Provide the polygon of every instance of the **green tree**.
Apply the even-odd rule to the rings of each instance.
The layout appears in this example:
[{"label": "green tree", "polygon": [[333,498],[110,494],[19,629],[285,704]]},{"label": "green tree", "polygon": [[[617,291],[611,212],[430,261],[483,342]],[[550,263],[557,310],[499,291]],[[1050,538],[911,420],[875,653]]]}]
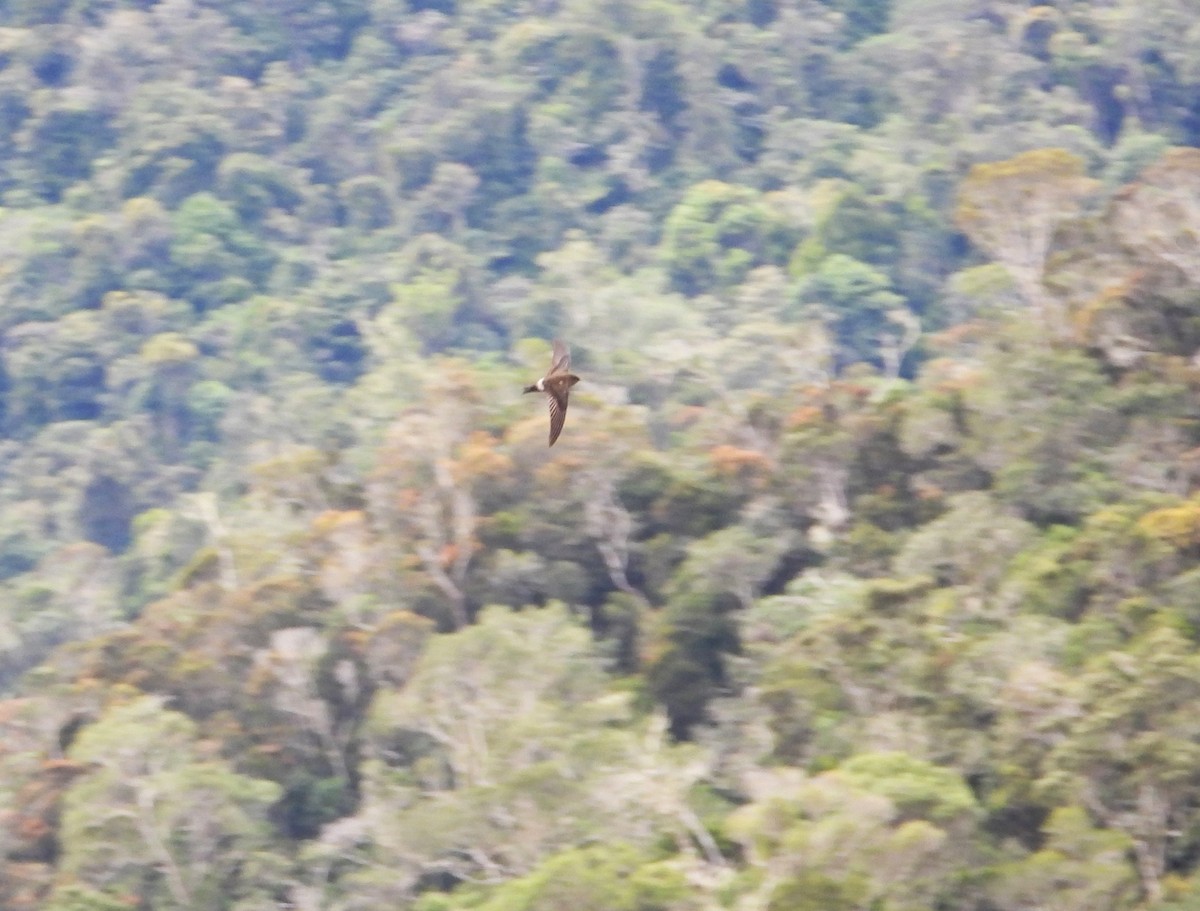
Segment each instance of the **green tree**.
[{"label": "green tree", "polygon": [[83,107],[65,105],[48,110],[25,121],[18,133],[17,144],[25,164],[32,172],[27,179],[30,187],[51,202],[57,202],[68,188],[90,176],[94,160],[116,139],[111,121],[104,111]]},{"label": "green tree", "polygon": [[912,315],[907,311],[903,297],[895,292],[888,277],[865,263],[839,253],[824,258],[813,272],[802,280],[799,293],[801,301],[811,305],[830,327],[839,344],[839,360],[844,364],[860,361],[880,363],[891,339],[896,345],[904,334],[905,320]]},{"label": "green tree", "polygon": [[275,258],[262,240],[246,229],[232,207],[207,192],[187,197],[173,216],[174,234],[170,249],[175,294],[189,300],[200,311],[243,300],[264,282]]},{"label": "green tree", "polygon": [[102,349],[103,325],[93,312],[75,314],[53,323],[28,324],[10,335],[11,350],[6,361],[14,377],[8,393],[8,404],[12,419],[20,423],[27,431],[41,424],[66,420],[93,420],[101,416],[108,377],[108,372]]},{"label": "green tree", "polygon": [[[1021,326],[1010,342],[988,356],[988,377],[996,377],[999,370],[1006,376],[1004,382],[976,382],[963,391],[967,422],[972,430],[971,451],[978,465],[995,475],[994,490],[1001,499],[1018,507],[1025,516],[1039,522],[1074,521],[1095,508],[1111,495],[1113,481],[1105,468],[1104,453],[1124,433],[1125,417],[1116,405],[1114,392],[1096,362],[1077,350],[1051,351],[1026,341],[1033,329]],[[1033,428],[1054,428],[1053,432],[1028,432]]]},{"label": "green tree", "polygon": [[675,287],[689,295],[736,285],[756,266],[766,264],[779,265],[794,241],[795,231],[780,214],[772,210],[759,194],[748,188],[712,180],[693,185],[666,218],[662,245],[664,259]]},{"label": "green tree", "polygon": [[505,884],[479,906],[484,911],[668,911],[699,907],[693,891],[680,871],[664,863],[646,862],[642,853],[629,845],[613,844],[579,849],[554,856],[528,875]]},{"label": "green tree", "polygon": [[73,881],[114,898],[129,894],[167,907],[225,909],[271,886],[255,873],[270,868],[271,841],[265,813],[280,794],[275,784],[236,774],[222,761],[204,756],[193,723],[183,715],[163,709],[159,698],[142,697],[112,709],[82,733],[71,750],[74,759],[93,764],[95,770],[72,786],[64,805],[62,871],[70,878],[59,887],[69,894]]},{"label": "green tree", "polygon": [[970,832],[977,808],[967,786],[956,774],[903,754],[862,754],[836,769],[808,779],[780,774],[762,783],[771,789],[734,813],[728,827],[747,852],[750,865],[762,873],[756,896],[773,908],[794,907],[788,902],[799,901],[801,907],[853,908],[874,903],[890,908],[921,908],[962,888],[957,879],[971,859],[969,849],[955,844],[954,833]]},{"label": "green tree", "polygon": [[1051,756],[1047,783],[1078,801],[1105,826],[1125,834],[1131,842],[1142,893],[1151,901],[1161,900],[1168,859],[1181,832],[1180,825],[1200,786],[1196,773],[1200,740],[1190,708],[1200,693],[1200,662],[1189,643],[1173,629],[1165,627],[1150,631],[1127,648],[1096,657],[1080,680],[1081,711],[1064,739]]},{"label": "green tree", "polygon": [[1057,336],[1065,329],[1062,308],[1043,282],[1058,228],[1078,214],[1097,184],[1085,176],[1084,160],[1062,149],[1037,149],[1005,161],[975,165],[959,189],[956,222],[978,247],[1009,270],[1018,289],[1037,315],[1042,328]]},{"label": "green tree", "polygon": [[145,373],[142,392],[143,408],[151,415],[162,454],[169,459],[177,456],[191,435],[188,395],[196,376],[199,352],[195,344],[178,333],[161,333],[150,338],[138,353]]},{"label": "green tree", "polygon": [[[347,852],[354,870],[337,887],[375,900],[402,901],[429,875],[447,875],[458,881],[481,878],[516,879],[553,856],[595,840],[647,845],[658,831],[687,827],[687,791],[696,781],[695,763],[651,731],[652,741],[639,735],[626,695],[608,691],[598,652],[588,631],[558,606],[517,613],[495,607],[484,611],[472,627],[430,640],[405,688],[378,692],[368,720],[362,808],[352,822],[358,847]],[[333,836],[314,848],[313,857],[324,864],[336,863],[342,849]],[[648,745],[654,747],[654,762],[645,762]],[[519,885],[512,894],[519,897],[527,886]]]},{"label": "green tree", "polygon": [[385,531],[410,556],[400,568],[418,570],[424,581],[441,595],[439,609],[448,625],[457,629],[469,624],[475,606],[470,601],[469,577],[479,550],[480,494],[506,472],[510,461],[487,432],[472,429],[481,411],[482,395],[475,376],[452,364],[437,375],[426,379],[427,406],[410,411],[392,424],[367,488],[368,502]]},{"label": "green tree", "polygon": [[924,575],[936,577],[944,584],[962,586],[984,595],[993,594],[1006,577],[1013,558],[1035,539],[1036,531],[1031,524],[1001,509],[983,492],[969,492],[950,497],[944,514],[922,526],[909,537],[895,559],[896,570],[901,577]]},{"label": "green tree", "polygon": [[270,158],[252,153],[241,152],[227,155],[219,165],[216,177],[222,196],[231,202],[243,223],[250,224],[261,222],[273,213],[293,211],[303,199],[301,177],[286,170]]},{"label": "green tree", "polygon": [[1094,827],[1082,808],[1072,806],[1055,810],[1044,826],[1046,842],[1041,849],[1020,860],[1002,865],[990,890],[1003,909],[1027,908],[1031,903],[1046,903],[1063,911],[1115,910],[1133,907],[1136,876],[1126,858],[1130,851],[1131,839],[1118,832]]}]

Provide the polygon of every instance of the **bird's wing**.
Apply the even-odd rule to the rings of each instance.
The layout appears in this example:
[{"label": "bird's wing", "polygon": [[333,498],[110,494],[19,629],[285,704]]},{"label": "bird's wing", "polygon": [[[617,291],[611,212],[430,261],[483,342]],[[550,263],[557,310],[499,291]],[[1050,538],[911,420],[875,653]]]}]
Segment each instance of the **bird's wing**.
[{"label": "bird's wing", "polygon": [[553,446],[563,429],[568,403],[568,393],[566,389],[552,391],[546,391],[549,405],[550,419],[549,446]]},{"label": "bird's wing", "polygon": [[552,367],[547,375],[552,375],[557,373],[570,371],[570,353],[566,344],[559,339],[554,339],[553,344]]}]

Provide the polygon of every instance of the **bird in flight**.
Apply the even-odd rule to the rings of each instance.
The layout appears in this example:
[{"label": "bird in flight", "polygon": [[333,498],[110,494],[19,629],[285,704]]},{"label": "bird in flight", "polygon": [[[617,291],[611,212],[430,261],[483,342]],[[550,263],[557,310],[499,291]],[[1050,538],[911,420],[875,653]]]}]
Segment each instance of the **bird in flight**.
[{"label": "bird in flight", "polygon": [[547,395],[550,414],[549,446],[553,446],[562,431],[568,405],[569,391],[572,386],[580,381],[579,377],[570,372],[570,357],[569,348],[560,340],[554,339],[552,365],[546,375],[524,389],[523,393],[541,392]]}]

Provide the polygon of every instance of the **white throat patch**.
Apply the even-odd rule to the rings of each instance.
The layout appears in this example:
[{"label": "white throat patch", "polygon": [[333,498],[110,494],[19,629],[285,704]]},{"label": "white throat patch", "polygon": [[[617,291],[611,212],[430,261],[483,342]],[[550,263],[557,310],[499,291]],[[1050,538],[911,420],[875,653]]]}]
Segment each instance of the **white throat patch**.
[{"label": "white throat patch", "polygon": [[545,392],[544,383],[544,377],[538,380],[536,384],[536,390]]}]

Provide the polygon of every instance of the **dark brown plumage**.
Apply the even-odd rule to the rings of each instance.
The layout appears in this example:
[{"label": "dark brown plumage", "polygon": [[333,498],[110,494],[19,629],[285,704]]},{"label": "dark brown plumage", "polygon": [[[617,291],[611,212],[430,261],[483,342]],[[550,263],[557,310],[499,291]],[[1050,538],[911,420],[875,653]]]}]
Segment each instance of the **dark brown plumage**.
[{"label": "dark brown plumage", "polygon": [[550,414],[549,446],[553,446],[562,431],[568,406],[570,388],[581,379],[570,372],[570,356],[569,349],[561,340],[555,339],[553,343],[553,354],[551,368],[544,377],[524,389],[523,393],[541,392],[547,395]]}]

